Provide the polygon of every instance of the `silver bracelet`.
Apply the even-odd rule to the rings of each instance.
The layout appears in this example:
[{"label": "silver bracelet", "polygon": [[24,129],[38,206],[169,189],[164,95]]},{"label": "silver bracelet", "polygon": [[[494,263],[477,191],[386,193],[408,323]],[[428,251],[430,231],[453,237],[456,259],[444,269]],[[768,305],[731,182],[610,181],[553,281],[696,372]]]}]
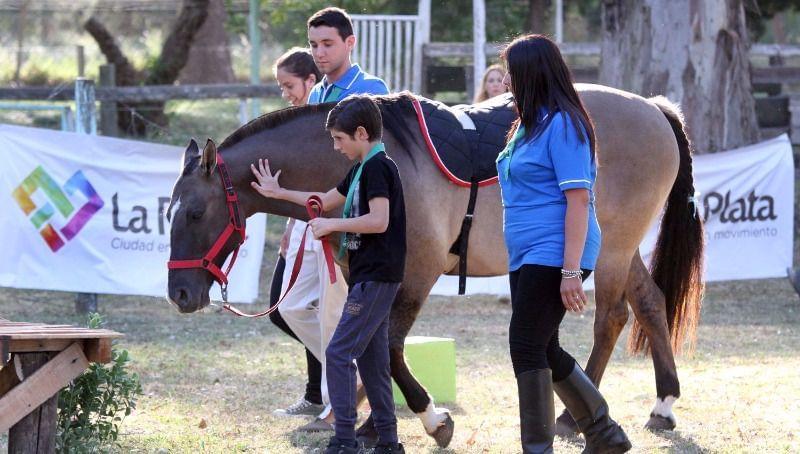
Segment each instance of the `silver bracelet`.
[{"label": "silver bracelet", "polygon": [[583,274],[581,270],[567,270],[562,268],[561,271],[562,278],[582,278],[582,274]]}]

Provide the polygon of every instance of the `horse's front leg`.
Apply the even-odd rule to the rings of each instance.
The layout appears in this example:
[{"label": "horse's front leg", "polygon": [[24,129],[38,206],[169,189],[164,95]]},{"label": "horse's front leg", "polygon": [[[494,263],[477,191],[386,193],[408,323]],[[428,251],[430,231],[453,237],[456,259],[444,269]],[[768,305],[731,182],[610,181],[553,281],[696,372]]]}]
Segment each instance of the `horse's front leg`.
[{"label": "horse's front leg", "polygon": [[[586,374],[598,387],[617,340],[628,319],[628,310],[624,297],[625,287],[628,275],[630,260],[618,255],[608,253],[599,257],[596,269],[595,278],[595,294],[596,308],[594,324],[594,341],[591,353],[585,369]],[[556,433],[561,436],[573,436],[578,432],[578,428],[570,414],[566,410],[557,418]]]}]

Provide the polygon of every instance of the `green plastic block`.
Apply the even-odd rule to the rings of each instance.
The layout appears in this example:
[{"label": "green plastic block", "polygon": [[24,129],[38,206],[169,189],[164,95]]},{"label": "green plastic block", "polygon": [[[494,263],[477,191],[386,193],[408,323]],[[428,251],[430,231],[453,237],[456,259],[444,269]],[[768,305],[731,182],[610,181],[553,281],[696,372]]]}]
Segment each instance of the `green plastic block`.
[{"label": "green plastic block", "polygon": [[[455,347],[454,339],[446,338],[419,336],[406,337],[404,351],[407,365],[418,380],[427,390],[436,403],[453,403],[456,399],[456,380]],[[393,396],[396,405],[406,404],[406,400],[393,380]]]}]

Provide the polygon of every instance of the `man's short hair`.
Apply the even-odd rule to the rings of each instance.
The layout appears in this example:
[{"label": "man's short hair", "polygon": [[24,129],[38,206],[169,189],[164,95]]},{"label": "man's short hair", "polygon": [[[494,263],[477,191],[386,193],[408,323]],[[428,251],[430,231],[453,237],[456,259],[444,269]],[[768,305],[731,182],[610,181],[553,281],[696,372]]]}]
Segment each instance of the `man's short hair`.
[{"label": "man's short hair", "polygon": [[326,125],[326,129],[341,131],[353,138],[356,131],[359,126],[364,127],[368,135],[369,142],[380,140],[382,136],[382,118],[380,110],[376,102],[369,95],[350,95],[338,103],[328,114]]},{"label": "man's short hair", "polygon": [[308,28],[322,26],[327,26],[335,28],[343,40],[354,34],[352,20],[345,10],[335,7],[329,7],[318,11],[311,16],[307,23]]}]

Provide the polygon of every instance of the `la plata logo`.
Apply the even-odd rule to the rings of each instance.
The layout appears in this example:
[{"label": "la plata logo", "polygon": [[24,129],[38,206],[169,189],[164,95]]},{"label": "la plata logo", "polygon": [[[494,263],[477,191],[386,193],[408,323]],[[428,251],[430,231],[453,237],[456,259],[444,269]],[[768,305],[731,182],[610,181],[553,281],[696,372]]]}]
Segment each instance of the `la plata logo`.
[{"label": "la plata logo", "polygon": [[[43,166],[37,166],[12,192],[12,196],[27,217],[53,252],[56,252],[77,235],[94,215],[103,207],[104,203],[94,188],[86,178],[82,171],[75,172],[62,186],[44,170]],[[74,201],[76,193],[81,195],[76,198],[85,200],[82,206],[75,206]],[[37,192],[41,193],[41,197],[36,198],[32,196]],[[55,221],[64,221],[60,228]]]},{"label": "la plata logo", "polygon": [[753,189],[745,196],[731,200],[731,191],[729,190],[724,195],[718,192],[711,192],[704,196],[703,200],[704,204],[704,219],[708,220],[711,215],[718,215],[721,223],[753,222],[775,220],[776,218],[774,197],[767,195],[757,195]]}]

